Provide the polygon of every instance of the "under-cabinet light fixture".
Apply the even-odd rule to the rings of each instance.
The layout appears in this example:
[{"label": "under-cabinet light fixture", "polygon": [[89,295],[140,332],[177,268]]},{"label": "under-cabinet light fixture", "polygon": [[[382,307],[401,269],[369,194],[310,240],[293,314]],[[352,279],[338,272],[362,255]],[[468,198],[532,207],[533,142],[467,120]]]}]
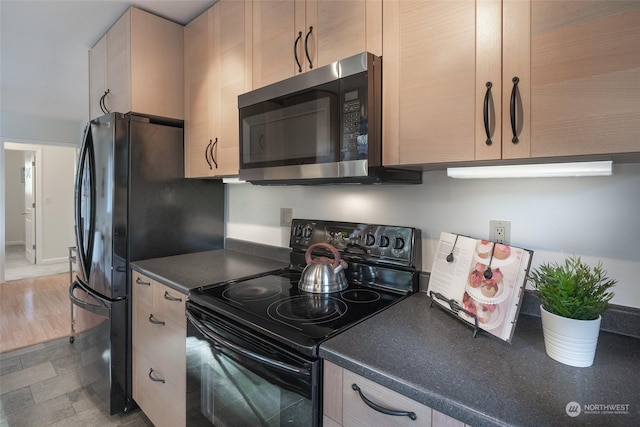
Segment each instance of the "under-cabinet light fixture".
[{"label": "under-cabinet light fixture", "polygon": [[239,184],[246,183],[246,181],[242,180],[241,180],[237,177],[223,177],[222,180],[223,184]]},{"label": "under-cabinet light fixture", "polygon": [[588,176],[610,176],[612,173],[612,161],[599,161],[593,162],[552,163],[546,164],[510,165],[448,168],[447,175],[452,178],[473,179],[502,178],[524,178],[547,177],[565,177]]}]

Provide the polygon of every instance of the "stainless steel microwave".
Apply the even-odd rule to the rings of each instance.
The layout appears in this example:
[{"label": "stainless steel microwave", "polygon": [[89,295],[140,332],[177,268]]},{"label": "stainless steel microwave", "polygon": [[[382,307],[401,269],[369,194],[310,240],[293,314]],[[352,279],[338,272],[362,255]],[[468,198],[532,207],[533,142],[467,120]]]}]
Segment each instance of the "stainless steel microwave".
[{"label": "stainless steel microwave", "polygon": [[382,59],[370,53],[362,53],[239,96],[240,140],[240,179],[258,184],[317,184],[340,183],[421,183],[421,171],[382,167],[382,103]]}]

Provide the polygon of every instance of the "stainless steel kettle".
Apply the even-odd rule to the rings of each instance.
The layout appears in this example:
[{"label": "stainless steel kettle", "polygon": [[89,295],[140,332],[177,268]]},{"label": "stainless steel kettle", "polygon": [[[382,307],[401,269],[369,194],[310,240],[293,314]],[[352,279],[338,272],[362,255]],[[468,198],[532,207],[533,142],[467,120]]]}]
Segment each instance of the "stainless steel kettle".
[{"label": "stainless steel kettle", "polygon": [[[336,248],[329,244],[325,243],[317,243],[308,247],[304,257],[307,264],[303,271],[298,285],[299,289],[306,292],[319,293],[331,293],[341,291],[347,287],[347,281],[344,273],[347,263],[341,259],[340,255]],[[334,256],[333,260],[326,257],[322,257],[312,258],[312,251],[320,247],[328,249]]]}]

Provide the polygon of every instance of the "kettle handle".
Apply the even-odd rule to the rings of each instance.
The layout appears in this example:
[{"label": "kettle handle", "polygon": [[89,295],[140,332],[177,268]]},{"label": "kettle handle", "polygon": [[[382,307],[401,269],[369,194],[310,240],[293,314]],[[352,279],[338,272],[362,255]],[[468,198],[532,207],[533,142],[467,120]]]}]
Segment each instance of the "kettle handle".
[{"label": "kettle handle", "polygon": [[339,253],[337,249],[333,246],[329,244],[325,243],[316,243],[309,246],[305,254],[305,260],[307,264],[318,264],[325,263],[327,259],[324,257],[313,259],[311,257],[312,252],[314,249],[322,247],[329,250],[333,254],[334,258],[332,266],[335,270],[341,263],[341,258]]}]

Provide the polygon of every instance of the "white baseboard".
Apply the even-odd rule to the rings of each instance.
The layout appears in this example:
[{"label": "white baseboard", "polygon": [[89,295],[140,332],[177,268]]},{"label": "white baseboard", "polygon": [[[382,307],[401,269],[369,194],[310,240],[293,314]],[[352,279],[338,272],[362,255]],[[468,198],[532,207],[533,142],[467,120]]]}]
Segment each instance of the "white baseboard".
[{"label": "white baseboard", "polygon": [[68,262],[68,257],[62,257],[58,258],[52,258],[44,260],[42,260],[39,262],[36,263],[39,265],[57,264],[63,262]]}]

